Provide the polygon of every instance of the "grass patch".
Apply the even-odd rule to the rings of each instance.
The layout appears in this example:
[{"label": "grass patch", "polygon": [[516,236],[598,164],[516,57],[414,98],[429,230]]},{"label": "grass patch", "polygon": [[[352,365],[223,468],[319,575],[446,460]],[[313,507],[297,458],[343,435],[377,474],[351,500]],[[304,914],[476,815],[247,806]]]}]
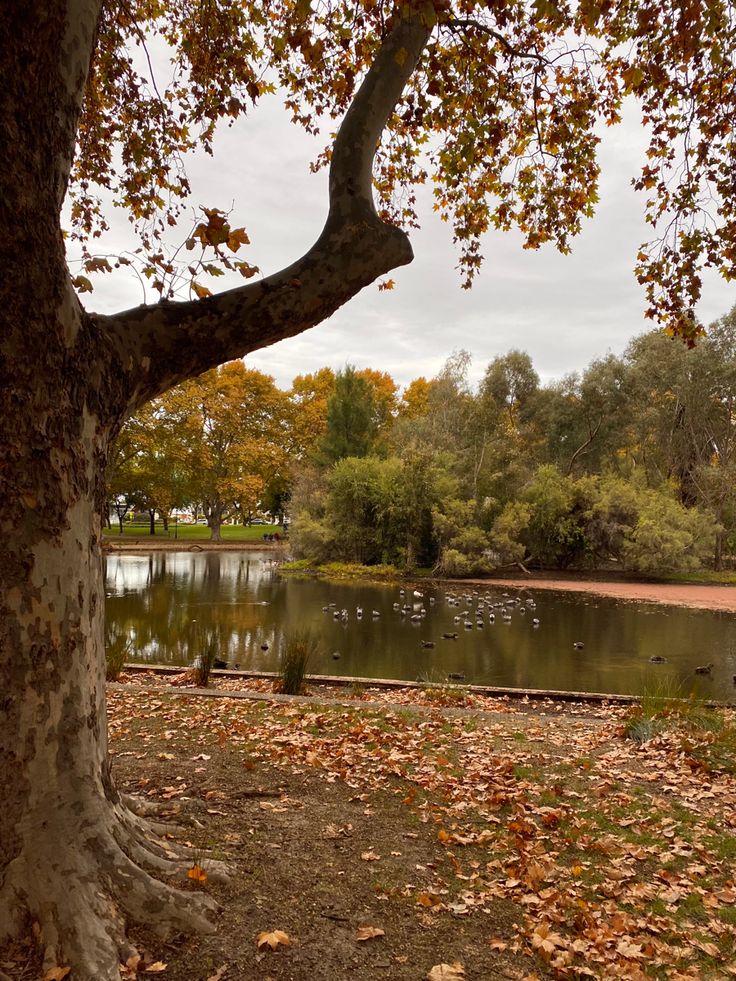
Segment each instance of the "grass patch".
[{"label": "grass patch", "polygon": [[218,630],[211,629],[205,632],[200,642],[198,633],[195,634],[195,647],[198,651],[194,664],[196,684],[201,687],[208,687],[210,674],[218,658],[221,647],[221,639]]},{"label": "grass patch", "polygon": [[[122,536],[117,528],[105,530],[103,538],[118,541],[130,538],[144,538],[189,541],[211,541],[211,533],[208,525],[194,524],[179,524],[175,526],[173,522],[169,522],[169,530],[165,531],[161,522],[157,521],[155,527],[155,535],[151,537],[148,523],[125,523]],[[222,525],[220,531],[222,541],[264,542],[264,534],[278,534],[283,537],[283,527],[275,525],[255,525],[251,526],[235,525]]]},{"label": "grass patch", "polygon": [[109,625],[106,630],[105,644],[106,666],[106,681],[116,681],[120,674],[133,649],[133,641],[123,633],[114,634]]},{"label": "grass patch", "polygon": [[316,576],[335,580],[354,579],[359,579],[382,582],[388,582],[397,581],[405,577],[394,565],[363,565],[356,563],[348,563],[332,562],[321,564],[309,559],[300,559],[280,564],[279,572],[303,573],[307,571]]},{"label": "grass patch", "polygon": [[304,689],[309,661],[319,653],[319,643],[309,630],[292,631],[284,640],[280,655],[278,689],[282,694],[299,695]]},{"label": "grass patch", "polygon": [[646,688],[638,703],[630,709],[624,719],[623,734],[639,744],[649,741],[661,732],[678,729],[687,732],[696,733],[719,732],[724,726],[723,718],[703,701],[692,694],[686,696],[681,686],[669,679],[660,679],[652,686]]}]

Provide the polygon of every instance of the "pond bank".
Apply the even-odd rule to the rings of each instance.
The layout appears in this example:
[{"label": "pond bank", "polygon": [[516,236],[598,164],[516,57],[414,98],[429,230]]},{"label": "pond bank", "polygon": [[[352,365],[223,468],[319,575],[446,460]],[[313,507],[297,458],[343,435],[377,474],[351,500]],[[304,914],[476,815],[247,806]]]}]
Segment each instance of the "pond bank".
[{"label": "pond bank", "polygon": [[[466,586],[500,587],[518,590],[550,590],[603,595],[618,599],[717,611],[736,612],[736,585],[672,583],[614,580],[556,578],[515,576],[502,578],[434,579],[429,581],[451,589]],[[105,538],[103,542],[104,552],[116,554],[150,552],[216,552],[261,551],[273,553],[275,560],[286,556],[286,543],[258,541],[192,541],[158,538],[147,538],[118,540]],[[426,587],[428,580],[422,580],[421,585]]]},{"label": "pond bank", "polygon": [[103,551],[119,553],[132,552],[166,551],[177,552],[224,551],[261,551],[278,552],[283,551],[284,542],[252,541],[223,541],[174,539],[153,537],[149,538],[117,539],[103,538]]},{"label": "pond bank", "polygon": [[510,588],[518,590],[552,590],[572,592],[592,593],[630,601],[644,601],[653,603],[702,609],[736,612],[736,587],[726,585],[636,582],[513,577],[501,579],[467,579],[461,581],[467,584]]}]

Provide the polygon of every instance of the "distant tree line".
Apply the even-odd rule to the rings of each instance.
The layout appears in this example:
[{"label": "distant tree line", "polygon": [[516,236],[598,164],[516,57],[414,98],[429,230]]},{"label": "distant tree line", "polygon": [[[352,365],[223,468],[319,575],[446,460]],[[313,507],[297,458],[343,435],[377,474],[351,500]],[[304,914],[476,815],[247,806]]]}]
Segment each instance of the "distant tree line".
[{"label": "distant tree line", "polygon": [[109,489],[163,515],[184,504],[202,509],[216,538],[225,519],[245,520],[258,507],[278,513],[288,506],[292,521],[292,548],[309,559],[394,564],[403,568],[431,567],[450,575],[478,573],[516,563],[552,568],[615,567],[648,573],[722,566],[736,553],[736,307],[691,349],[656,330],[635,338],[621,357],[608,354],[582,371],[543,386],[528,355],[515,350],[491,360],[478,386],[469,384],[470,355],[456,351],[434,379],[416,378],[401,392],[389,374],[368,369],[323,370],[296,378],[288,392],[278,389],[270,377],[234,362],[178,387],[129,421],[119,438]]}]

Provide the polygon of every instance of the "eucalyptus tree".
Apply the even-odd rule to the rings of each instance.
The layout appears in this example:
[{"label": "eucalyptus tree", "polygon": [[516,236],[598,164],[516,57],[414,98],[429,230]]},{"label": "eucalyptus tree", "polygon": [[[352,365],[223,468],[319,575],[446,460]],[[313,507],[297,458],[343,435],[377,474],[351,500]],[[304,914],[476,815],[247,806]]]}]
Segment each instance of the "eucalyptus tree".
[{"label": "eucalyptus tree", "polygon": [[[730,3],[619,2],[392,0],[225,0],[196,4],[183,0],[32,0],[0,6],[0,144],[5,150],[0,182],[3,275],[0,290],[1,561],[0,568],[0,770],[2,774],[3,832],[0,841],[0,943],[34,923],[48,971],[65,964],[80,981],[114,980],[131,952],[125,921],[154,919],[160,932],[212,928],[214,902],[162,883],[155,877],[181,868],[114,786],[107,757],[99,516],[108,448],[126,416],[179,382],[320,323],[367,284],[413,258],[405,227],[414,225],[413,188],[432,177],[437,209],[453,226],[466,285],[481,265],[480,235],[490,226],[519,228],[529,248],[553,241],[564,252],[597,200],[599,123],[617,123],[625,95],[639,99],[649,126],[648,160],[638,179],[659,243],[640,251],[637,272],[647,291],[649,309],[687,338],[698,330],[690,309],[700,290],[699,266],[711,264],[732,275],[736,250],[736,184],[733,180],[734,28]],[[291,116],[312,130],[319,116],[345,117],[321,160],[330,167],[328,216],[312,249],[280,271],[259,280],[253,264],[239,257],[248,234],[210,206],[185,243],[192,259],[177,267],[163,234],[180,216],[190,188],[182,158],[198,142],[210,150],[218,122],[234,120],[268,89],[267,68],[283,87]],[[163,301],[103,317],[81,304],[93,274],[131,263],[92,252],[107,226],[99,189],[127,208],[141,235],[143,273]],[[154,37],[172,51],[173,79],[160,87],[143,77],[131,50]],[[66,262],[60,213],[71,190],[72,235],[86,242],[83,272],[72,278]],[[214,296],[201,278],[223,268],[253,281]],[[176,285],[190,278],[192,300],[177,300]],[[704,216],[702,201],[716,198],[717,212]]]}]

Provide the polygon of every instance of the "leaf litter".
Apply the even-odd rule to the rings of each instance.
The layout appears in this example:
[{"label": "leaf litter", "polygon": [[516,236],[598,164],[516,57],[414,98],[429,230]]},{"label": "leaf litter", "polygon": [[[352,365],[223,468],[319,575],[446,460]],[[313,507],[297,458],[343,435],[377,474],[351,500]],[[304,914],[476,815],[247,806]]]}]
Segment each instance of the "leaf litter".
[{"label": "leaf litter", "polygon": [[[736,781],[732,773],[700,765],[696,743],[708,735],[667,731],[641,745],[623,737],[624,708],[509,704],[477,699],[459,712],[402,697],[403,704],[308,700],[274,702],[200,698],[131,684],[110,691],[111,738],[119,781],[129,790],[178,809],[206,876],[206,851],[223,852],[239,878],[228,894],[207,885],[225,908],[219,934],[155,953],[167,961],[171,981],[212,976],[211,965],[226,962],[232,977],[259,977],[259,961],[232,937],[230,922],[238,923],[244,936],[284,933],[291,940],[267,960],[272,978],[335,977],[411,979],[450,969],[483,978],[702,978],[736,976]],[[358,931],[376,918],[382,925],[381,944],[358,942]],[[192,958],[200,956],[211,966],[192,973]],[[260,792],[275,806],[262,810]]]}]

